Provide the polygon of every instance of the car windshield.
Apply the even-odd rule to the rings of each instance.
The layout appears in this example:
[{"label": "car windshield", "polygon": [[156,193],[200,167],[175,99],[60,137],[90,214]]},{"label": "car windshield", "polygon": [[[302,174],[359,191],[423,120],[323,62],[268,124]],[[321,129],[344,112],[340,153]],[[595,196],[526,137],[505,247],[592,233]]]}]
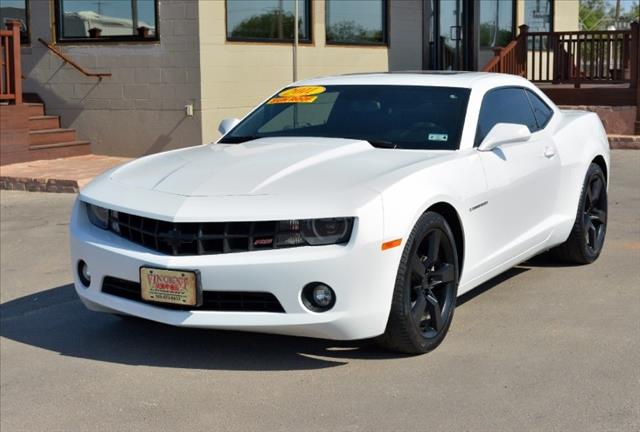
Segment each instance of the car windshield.
[{"label": "car windshield", "polygon": [[470,90],[463,88],[385,85],[330,85],[293,87],[283,90],[259,107],[222,139],[220,143],[238,143],[265,137],[324,137],[366,140],[376,147],[384,148],[454,150],[458,149]]}]

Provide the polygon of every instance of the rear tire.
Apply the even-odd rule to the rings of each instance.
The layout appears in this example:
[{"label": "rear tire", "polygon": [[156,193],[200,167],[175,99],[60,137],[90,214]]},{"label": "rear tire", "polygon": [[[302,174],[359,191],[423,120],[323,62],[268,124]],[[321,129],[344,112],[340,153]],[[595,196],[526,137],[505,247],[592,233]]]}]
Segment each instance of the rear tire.
[{"label": "rear tire", "polygon": [[423,354],[436,348],[444,339],[451,324],[455,308],[459,273],[457,252],[453,234],[448,224],[440,214],[433,212],[425,212],[414,226],[405,246],[398,269],[389,318],[385,333],[376,340],[381,346],[394,351],[412,354]]},{"label": "rear tire", "polygon": [[570,236],[564,243],[550,251],[552,256],[561,261],[577,264],[589,264],[595,261],[599,256],[603,247],[606,233],[608,210],[606,179],[602,170],[596,163],[591,163],[587,172],[582,188],[576,218]]}]

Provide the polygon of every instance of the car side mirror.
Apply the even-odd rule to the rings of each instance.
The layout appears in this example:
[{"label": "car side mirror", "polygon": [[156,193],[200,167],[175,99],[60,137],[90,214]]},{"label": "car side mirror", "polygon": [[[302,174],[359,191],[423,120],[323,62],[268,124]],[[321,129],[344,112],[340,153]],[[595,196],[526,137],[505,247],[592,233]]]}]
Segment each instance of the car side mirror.
[{"label": "car side mirror", "polygon": [[527,126],[519,124],[507,123],[499,123],[493,126],[493,127],[483,140],[478,148],[479,151],[490,151],[498,147],[503,144],[519,142],[523,142],[529,140],[531,136],[531,132]]},{"label": "car side mirror", "polygon": [[223,120],[222,120],[219,125],[218,130],[222,135],[225,135],[235,127],[240,121],[239,119],[235,118],[227,118]]}]

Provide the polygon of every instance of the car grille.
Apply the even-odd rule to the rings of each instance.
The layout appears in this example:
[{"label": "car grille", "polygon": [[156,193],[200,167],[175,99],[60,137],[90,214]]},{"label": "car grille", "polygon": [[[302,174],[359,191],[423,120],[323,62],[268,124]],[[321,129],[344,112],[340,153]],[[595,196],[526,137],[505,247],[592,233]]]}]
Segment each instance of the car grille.
[{"label": "car grille", "polygon": [[[279,225],[279,221],[243,222],[187,223],[169,222],[118,212],[117,220],[113,220],[111,230],[116,234],[142,246],[170,255],[195,255],[218,254],[270,249],[275,248]],[[113,225],[117,225],[117,230],[113,229]]]},{"label": "car grille", "polygon": [[273,294],[264,292],[243,292],[221,291],[203,291],[203,304],[199,306],[189,306],[175,305],[167,303],[160,303],[144,301],[141,297],[141,287],[139,283],[108,276],[103,279],[102,292],[116,296],[149,304],[169,309],[209,311],[263,312],[285,313],[285,312],[279,301]]}]

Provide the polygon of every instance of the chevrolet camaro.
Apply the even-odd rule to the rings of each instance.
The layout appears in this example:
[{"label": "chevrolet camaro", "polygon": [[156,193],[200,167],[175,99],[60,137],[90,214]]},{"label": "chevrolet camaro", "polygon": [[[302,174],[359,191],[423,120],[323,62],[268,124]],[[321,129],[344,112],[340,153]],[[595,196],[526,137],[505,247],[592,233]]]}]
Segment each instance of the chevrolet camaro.
[{"label": "chevrolet camaro", "polygon": [[220,123],[221,138],[217,142],[143,157],[106,172],[82,189],[73,209],[70,231],[75,289],[90,310],[137,317],[177,326],[264,332],[341,340],[376,338],[384,347],[401,352],[424,353],[441,344],[451,324],[457,297],[521,262],[547,251],[556,259],[581,264],[593,263],[602,250],[606,229],[610,147],[599,117],[589,112],[560,110],[546,95],[524,78],[508,75],[466,72],[462,73],[403,73],[347,75],[299,81],[276,92],[241,120],[227,119]]}]

